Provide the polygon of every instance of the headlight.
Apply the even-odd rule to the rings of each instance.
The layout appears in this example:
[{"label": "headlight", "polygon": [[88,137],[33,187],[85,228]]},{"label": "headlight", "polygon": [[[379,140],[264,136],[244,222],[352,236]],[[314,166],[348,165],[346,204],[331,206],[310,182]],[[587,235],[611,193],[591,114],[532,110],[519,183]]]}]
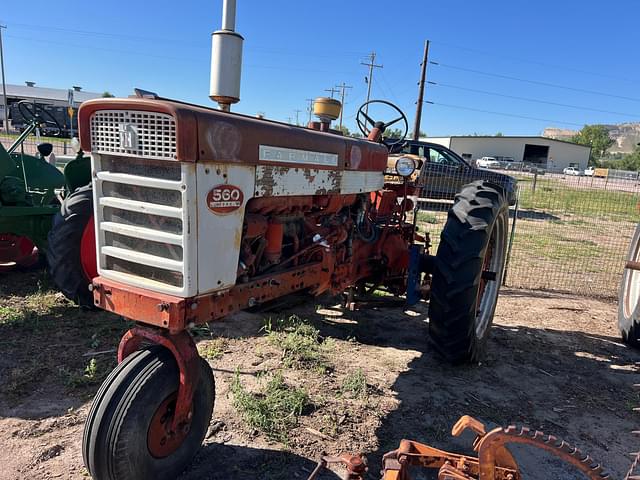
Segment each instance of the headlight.
[{"label": "headlight", "polygon": [[396,161],[395,168],[398,175],[405,177],[407,177],[413,174],[416,168],[415,160],[409,157],[401,157]]}]

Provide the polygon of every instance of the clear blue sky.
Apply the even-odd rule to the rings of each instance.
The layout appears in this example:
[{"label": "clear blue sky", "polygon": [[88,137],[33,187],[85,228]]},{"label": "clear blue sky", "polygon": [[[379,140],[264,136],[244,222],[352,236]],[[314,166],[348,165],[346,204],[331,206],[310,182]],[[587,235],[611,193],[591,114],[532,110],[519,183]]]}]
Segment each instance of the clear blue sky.
[{"label": "clear blue sky", "polygon": [[[432,40],[430,59],[441,65],[429,65],[428,78],[442,85],[428,85],[426,98],[441,105],[425,105],[422,127],[430,136],[477,133],[538,134],[546,126],[577,128],[584,123],[640,122],[640,1],[599,2],[579,0],[395,1],[238,0],[237,31],[245,37],[241,101],[233,110],[250,114],[265,112],[268,118],[287,121],[300,108],[300,119],[306,118],[306,98],[327,94],[323,90],[344,82],[355,87],[348,92],[345,114],[347,127],[354,129],[353,115],[366,95],[366,68],[359,63],[373,50],[384,69],[375,69],[372,98],[385,98],[399,105],[413,122],[423,40]],[[110,0],[106,1],[33,0],[29,2],[8,1],[0,14],[0,22],[8,26],[4,33],[7,83],[37,82],[40,86],[67,88],[77,84],[90,91],[107,91],[126,97],[135,86],[155,91],[164,96],[212,106],[208,96],[210,57],[210,33],[220,26],[221,0],[161,1]],[[621,113],[626,115],[576,109],[475,92],[468,89]],[[614,97],[489,76],[479,71],[618,96]],[[512,118],[476,110],[509,113]]]}]

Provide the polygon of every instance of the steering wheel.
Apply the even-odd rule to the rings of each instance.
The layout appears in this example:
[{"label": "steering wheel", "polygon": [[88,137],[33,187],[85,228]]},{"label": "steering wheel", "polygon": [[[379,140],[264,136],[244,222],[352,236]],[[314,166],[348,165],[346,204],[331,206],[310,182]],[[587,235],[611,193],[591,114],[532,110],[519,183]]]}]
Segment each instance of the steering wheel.
[{"label": "steering wheel", "polygon": [[40,105],[31,103],[30,101],[22,101],[18,102],[18,109],[23,118],[29,122],[36,121],[39,125],[49,126],[47,127],[55,128],[55,132],[52,136],[60,136],[62,132],[62,127],[52,114],[46,110]]},{"label": "steering wheel", "polygon": [[[377,140],[369,137],[373,129],[378,129],[382,143],[390,149],[394,146],[403,142],[408,132],[408,122],[406,116],[397,106],[390,102],[383,100],[371,100],[361,105],[357,113],[356,120],[358,126],[361,132],[370,140]],[[386,105],[397,112],[400,116],[388,122],[374,121],[368,114],[368,106],[372,104],[381,104]],[[401,138],[390,141],[385,140],[382,135],[387,128],[395,124],[400,121],[403,121],[404,125]]]}]

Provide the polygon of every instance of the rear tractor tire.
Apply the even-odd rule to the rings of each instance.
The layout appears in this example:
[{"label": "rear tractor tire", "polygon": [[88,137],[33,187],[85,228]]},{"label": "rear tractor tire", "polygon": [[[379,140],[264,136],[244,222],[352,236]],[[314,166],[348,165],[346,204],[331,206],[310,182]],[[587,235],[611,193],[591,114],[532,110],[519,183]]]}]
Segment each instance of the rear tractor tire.
[{"label": "rear tractor tire", "polygon": [[[618,326],[624,343],[636,349],[640,349],[640,271],[628,268],[625,268],[623,274],[619,292],[618,313]],[[638,224],[632,238],[626,260],[636,262],[640,262],[640,224]]]},{"label": "rear tractor tire", "polygon": [[56,287],[68,298],[81,306],[92,308],[94,306],[93,297],[89,289],[90,281],[97,275],[94,226],[93,217],[93,201],[92,188],[90,184],[76,190],[63,201],[60,211],[54,216],[51,229],[48,235],[48,243],[47,260],[50,274]]},{"label": "rear tractor tire", "polygon": [[163,347],[153,346],[133,353],[114,369],[101,386],[94,400],[85,424],[82,449],[84,464],[94,480],[137,480],[142,479],[163,480],[176,479],[191,461],[200,447],[208,428],[212,414],[215,395],[214,379],[211,369],[206,361],[201,358],[198,384],[193,394],[192,419],[189,427],[170,434],[166,428],[172,420],[179,383],[179,369],[171,352]]},{"label": "rear tractor tire", "polygon": [[507,242],[508,218],[508,205],[502,189],[497,185],[484,181],[475,181],[465,186],[456,197],[443,230],[435,259],[435,266],[433,270],[429,308],[429,321],[430,337],[436,349],[449,363],[456,364],[480,361],[483,356],[494,314],[504,270]]}]

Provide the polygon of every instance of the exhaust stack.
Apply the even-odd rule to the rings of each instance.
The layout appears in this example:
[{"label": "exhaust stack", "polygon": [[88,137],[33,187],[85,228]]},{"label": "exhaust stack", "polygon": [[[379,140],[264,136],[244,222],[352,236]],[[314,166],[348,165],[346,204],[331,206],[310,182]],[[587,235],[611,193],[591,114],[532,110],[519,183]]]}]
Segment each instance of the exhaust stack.
[{"label": "exhaust stack", "polygon": [[240,101],[240,89],[242,54],[243,37],[235,31],[236,0],[223,0],[222,29],[212,33],[212,45],[210,91],[210,98],[218,103],[221,110],[230,112],[230,105]]}]

